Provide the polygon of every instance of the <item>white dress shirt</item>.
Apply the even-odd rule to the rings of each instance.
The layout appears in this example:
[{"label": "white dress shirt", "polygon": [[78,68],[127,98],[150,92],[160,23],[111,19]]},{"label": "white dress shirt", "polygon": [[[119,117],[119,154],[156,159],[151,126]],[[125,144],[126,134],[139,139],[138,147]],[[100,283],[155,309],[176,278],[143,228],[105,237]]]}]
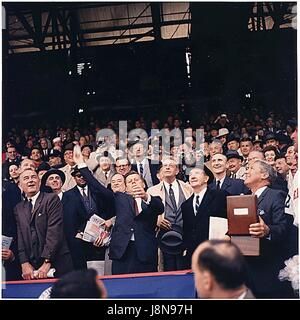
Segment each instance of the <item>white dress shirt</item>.
[{"label": "white dress shirt", "polygon": [[84,187],[79,187],[77,184],[77,188],[79,189],[81,195],[83,196],[83,190],[84,188],[85,195],[88,196],[88,186],[87,185]]},{"label": "white dress shirt", "polygon": [[29,196],[28,199],[29,201],[31,198],[32,208],[32,212],[34,209],[34,207],[37,199],[40,194],[40,190],[37,194],[30,198]]},{"label": "white dress shirt", "polygon": [[256,190],[255,194],[257,197],[258,199],[260,196],[264,191],[267,187],[268,186],[263,186],[265,187],[262,187],[257,190]]},{"label": "white dress shirt", "polygon": [[[134,198],[135,202],[136,201],[139,213],[142,211],[142,199],[140,198]],[[146,201],[143,200],[148,206],[151,200],[151,197],[148,193],[148,200]],[[134,232],[134,230],[130,239],[131,241],[135,241]]]}]

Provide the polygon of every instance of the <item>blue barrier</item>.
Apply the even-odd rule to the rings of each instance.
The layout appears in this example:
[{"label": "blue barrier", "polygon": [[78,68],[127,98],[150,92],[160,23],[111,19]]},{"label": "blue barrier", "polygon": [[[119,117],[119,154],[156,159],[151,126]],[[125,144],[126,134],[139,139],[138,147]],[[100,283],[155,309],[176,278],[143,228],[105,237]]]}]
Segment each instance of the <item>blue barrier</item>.
[{"label": "blue barrier", "polygon": [[[107,290],[108,298],[142,298],[187,299],[195,298],[195,292],[193,274],[189,273],[175,272],[164,272],[162,273],[146,273],[141,275],[135,274],[136,275],[117,276],[99,277],[103,282]],[[35,299],[39,297],[43,291],[52,286],[55,280],[50,280],[20,281],[16,281],[3,283],[2,292],[2,297],[5,299],[9,299],[28,298]]]}]

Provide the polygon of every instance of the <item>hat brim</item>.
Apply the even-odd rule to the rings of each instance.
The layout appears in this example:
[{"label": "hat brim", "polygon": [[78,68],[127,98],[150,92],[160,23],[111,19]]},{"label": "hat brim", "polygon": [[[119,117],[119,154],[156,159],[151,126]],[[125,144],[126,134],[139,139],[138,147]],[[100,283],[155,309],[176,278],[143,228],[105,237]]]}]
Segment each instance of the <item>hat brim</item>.
[{"label": "hat brim", "polygon": [[43,176],[41,180],[41,185],[46,185],[46,182],[49,176],[53,174],[55,174],[59,175],[62,181],[62,184],[64,184],[66,177],[65,179],[65,175],[63,171],[56,169],[51,169],[47,171]]}]

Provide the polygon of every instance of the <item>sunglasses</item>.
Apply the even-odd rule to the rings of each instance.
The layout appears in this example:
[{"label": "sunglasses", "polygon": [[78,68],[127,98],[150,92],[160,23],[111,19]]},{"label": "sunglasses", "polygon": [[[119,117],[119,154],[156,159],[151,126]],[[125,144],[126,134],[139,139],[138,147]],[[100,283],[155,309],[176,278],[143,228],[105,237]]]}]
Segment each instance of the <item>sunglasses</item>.
[{"label": "sunglasses", "polygon": [[80,174],[75,174],[75,177],[80,178],[84,177]]}]

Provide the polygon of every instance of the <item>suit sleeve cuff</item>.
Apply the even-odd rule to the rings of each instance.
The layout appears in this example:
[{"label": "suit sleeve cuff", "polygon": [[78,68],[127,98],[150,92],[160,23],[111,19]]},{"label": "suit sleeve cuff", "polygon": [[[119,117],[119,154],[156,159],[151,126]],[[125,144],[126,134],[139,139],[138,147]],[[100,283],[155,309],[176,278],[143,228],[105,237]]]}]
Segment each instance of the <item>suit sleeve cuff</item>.
[{"label": "suit sleeve cuff", "polygon": [[87,164],[85,163],[81,163],[79,164],[78,165],[78,169],[86,168],[87,166]]},{"label": "suit sleeve cuff", "polygon": [[148,205],[149,205],[151,201],[151,195],[147,193],[148,195],[148,200],[146,201],[142,200]]}]

